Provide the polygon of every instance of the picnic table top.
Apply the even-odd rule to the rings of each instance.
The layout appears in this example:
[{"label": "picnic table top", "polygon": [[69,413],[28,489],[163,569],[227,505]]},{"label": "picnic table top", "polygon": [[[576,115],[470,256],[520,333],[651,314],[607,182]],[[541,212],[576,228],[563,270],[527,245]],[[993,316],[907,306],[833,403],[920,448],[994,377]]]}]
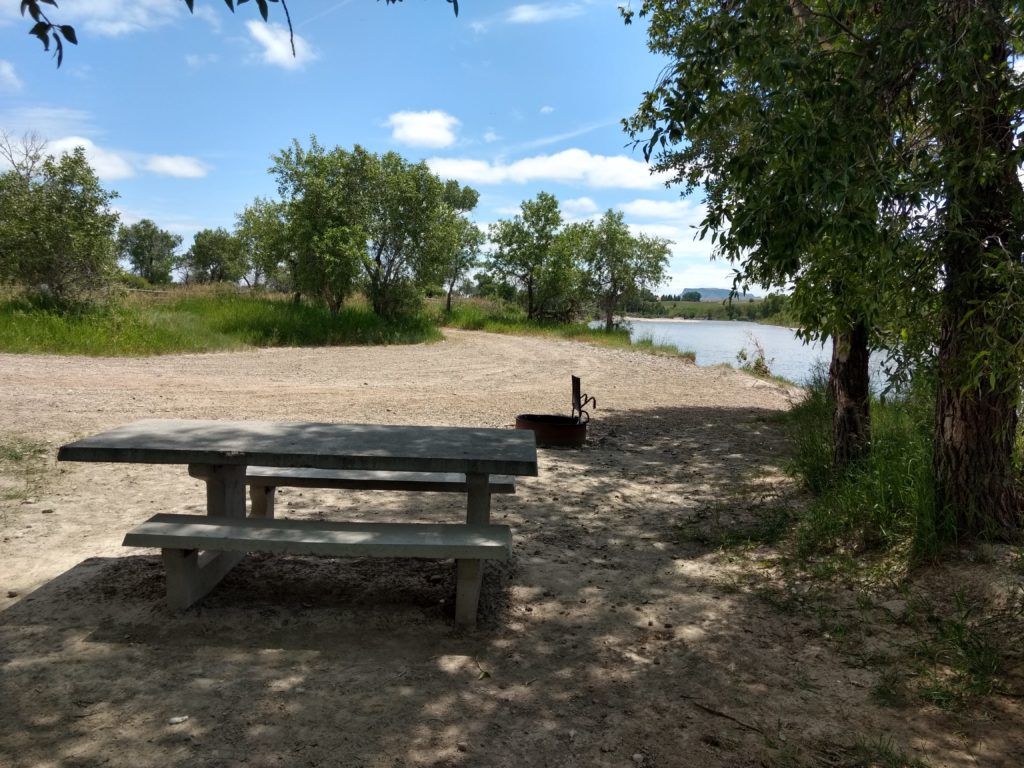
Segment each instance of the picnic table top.
[{"label": "picnic table top", "polygon": [[58,461],[121,462],[164,464],[250,465],[336,469],[393,470],[528,475],[537,476],[537,458],[534,432],[527,430],[462,427],[347,424],[292,422],[153,419],[135,422],[64,445],[58,451]]}]

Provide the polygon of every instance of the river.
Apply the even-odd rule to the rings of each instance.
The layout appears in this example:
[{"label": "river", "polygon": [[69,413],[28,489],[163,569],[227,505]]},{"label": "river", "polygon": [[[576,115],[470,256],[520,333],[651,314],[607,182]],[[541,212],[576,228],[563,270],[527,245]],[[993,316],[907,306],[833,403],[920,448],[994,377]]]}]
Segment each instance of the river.
[{"label": "river", "polygon": [[629,321],[632,340],[650,338],[656,343],[673,345],[682,351],[695,352],[697,366],[709,366],[724,363],[737,366],[737,353],[745,349],[749,357],[753,357],[754,339],[764,349],[766,361],[772,373],[799,384],[807,384],[816,366],[822,366],[827,370],[831,349],[824,350],[820,343],[806,344],[789,328],[741,321],[633,319]]}]

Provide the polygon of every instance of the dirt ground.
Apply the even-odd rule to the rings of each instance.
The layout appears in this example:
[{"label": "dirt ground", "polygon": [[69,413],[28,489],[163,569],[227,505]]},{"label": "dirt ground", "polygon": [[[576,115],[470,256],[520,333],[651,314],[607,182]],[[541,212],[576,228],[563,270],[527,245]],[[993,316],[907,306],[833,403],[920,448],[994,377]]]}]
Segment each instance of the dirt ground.
[{"label": "dirt ground", "polygon": [[[886,659],[903,640],[889,614],[905,610],[898,595],[834,597],[845,618],[842,638],[792,590],[782,602],[773,575],[778,554],[766,545],[727,550],[702,545],[679,532],[687,521],[742,522],[795,490],[780,471],[788,450],[778,417],[800,391],[727,369],[568,342],[449,331],[444,343],[407,347],[267,350],[140,359],[109,359],[0,355],[0,439],[45,447],[34,459],[43,472],[16,461],[0,465],[0,679],[0,766],[99,766],[390,766],[862,766],[911,764],[855,762],[855,745],[876,745],[939,768],[1024,766],[1024,720],[1019,696],[992,696],[966,717],[916,702],[894,708],[877,701]],[[451,562],[328,559],[249,555],[211,595],[183,614],[165,608],[159,553],[121,548],[123,533],[156,512],[203,512],[203,487],[180,466],[56,463],[59,444],[140,418],[266,419],[510,427],[516,413],[568,413],[571,373],[598,402],[585,449],[540,451],[540,477],[520,479],[515,496],[494,496],[492,518],[513,527],[515,560],[488,569],[477,630],[457,630],[451,621],[454,580]],[[462,517],[464,500],[448,496],[281,489],[279,516],[348,519],[453,521]],[[931,575],[937,581],[979,578],[963,564]]]}]

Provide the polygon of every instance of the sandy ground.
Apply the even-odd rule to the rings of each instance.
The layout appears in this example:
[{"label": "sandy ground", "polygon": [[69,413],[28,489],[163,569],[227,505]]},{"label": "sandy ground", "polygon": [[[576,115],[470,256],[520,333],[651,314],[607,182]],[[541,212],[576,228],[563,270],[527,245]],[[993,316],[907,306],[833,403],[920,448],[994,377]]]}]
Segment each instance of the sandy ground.
[{"label": "sandy ground", "polygon": [[[0,503],[0,766],[26,766],[847,766],[850,744],[886,740],[935,767],[1024,765],[1020,698],[996,698],[979,718],[954,717],[924,706],[885,708],[870,695],[883,672],[824,631],[819,614],[781,608],[756,575],[775,555],[762,547],[723,553],[686,541],[679,524],[709,516],[726,525],[793,491],[780,471],[787,447],[777,417],[800,393],[729,369],[701,369],[682,361],[553,341],[450,331],[445,343],[413,347],[272,350],[128,360],[0,355],[0,437],[45,444],[44,470],[20,497]],[[477,630],[457,630],[451,620],[454,579],[449,562],[322,559],[250,555],[200,604],[179,615],[165,608],[159,554],[119,546],[125,530],[158,512],[203,512],[203,487],[179,466],[55,463],[57,445],[143,417],[307,420],[510,427],[517,412],[568,413],[570,373],[598,400],[588,445],[580,450],[540,450],[540,477],[521,479],[516,496],[494,496],[492,517],[513,527],[515,559],[488,571]],[[464,514],[458,496],[281,490],[280,516],[452,521]],[[0,486],[9,491],[25,480],[7,463]],[[885,609],[861,601],[859,614],[880,623]]]}]

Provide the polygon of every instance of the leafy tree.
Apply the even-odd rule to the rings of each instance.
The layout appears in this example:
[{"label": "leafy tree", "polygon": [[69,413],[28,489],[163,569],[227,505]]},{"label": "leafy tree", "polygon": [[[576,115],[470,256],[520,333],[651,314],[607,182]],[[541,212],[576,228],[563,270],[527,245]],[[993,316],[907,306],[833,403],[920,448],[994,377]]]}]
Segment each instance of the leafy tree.
[{"label": "leafy tree", "polygon": [[38,169],[38,174],[30,176],[12,170],[0,175],[0,281],[13,282],[61,304],[73,303],[85,299],[89,292],[106,285],[117,269],[114,237],[119,216],[108,207],[116,193],[105,190],[87,161],[83,149],[79,147],[59,158],[45,157]]},{"label": "leafy tree", "polygon": [[583,255],[589,241],[590,227],[588,223],[570,223],[557,232],[551,244],[548,254],[539,267],[535,293],[536,318],[543,321],[570,322],[579,318],[584,312],[590,300],[589,287],[583,268]]},{"label": "leafy tree", "polygon": [[551,256],[551,249],[562,222],[561,214],[555,196],[541,191],[535,199],[521,203],[520,213],[510,220],[501,220],[491,225],[490,239],[495,248],[487,265],[499,281],[513,281],[524,291],[526,299],[527,319],[535,319],[538,313],[537,294],[542,283],[544,266]]},{"label": "leafy tree", "polygon": [[454,226],[452,219],[476,206],[477,192],[452,181],[443,184],[424,162],[412,164],[394,152],[376,156],[357,145],[351,152],[337,147],[327,152],[313,136],[308,150],[297,143],[275,156],[271,172],[277,176],[279,190],[286,203],[286,216],[296,261],[296,278],[301,289],[318,296],[335,312],[356,287],[362,287],[379,317],[391,318],[416,308],[423,288],[442,284],[452,253],[442,245],[446,228]]},{"label": "leafy tree", "polygon": [[357,166],[365,152],[358,147],[352,154],[338,148],[329,153],[312,135],[309,148],[305,150],[297,140],[293,140],[292,146],[273,156],[274,164],[270,170],[276,176],[291,247],[287,259],[297,297],[301,292],[318,297],[334,314],[339,311],[344,301],[353,291],[365,257],[367,236],[365,224],[367,214],[362,169]]},{"label": "leafy tree", "polygon": [[445,219],[451,212],[464,213],[475,207],[478,197],[476,191],[452,181],[443,184],[424,162],[412,164],[393,151],[380,156],[369,154],[357,147],[357,154],[362,153],[358,166],[364,169],[363,188],[368,207],[365,224],[369,253],[365,262],[365,288],[376,314],[387,319],[415,308],[419,301],[419,293],[424,287],[441,283],[449,263],[448,254],[432,245],[435,228],[444,226]]},{"label": "leafy tree", "polygon": [[669,255],[669,241],[644,235],[634,237],[624,222],[622,213],[608,210],[592,231],[589,244],[584,257],[589,279],[595,298],[604,318],[606,331],[614,329],[614,315],[624,299],[655,287],[663,281]]},{"label": "leafy tree", "polygon": [[237,283],[248,271],[240,241],[233,235],[222,228],[201,230],[195,234],[193,243],[182,259],[182,265],[186,271],[186,282],[207,283],[216,283],[220,282]]},{"label": "leafy tree", "polygon": [[291,282],[287,273],[291,255],[290,239],[285,218],[285,203],[257,198],[236,217],[235,235],[239,241],[248,271],[243,278],[249,286],[269,285],[281,287]]},{"label": "leafy tree", "polygon": [[446,290],[446,312],[451,313],[452,297],[456,284],[463,280],[473,268],[479,265],[479,257],[486,237],[476,224],[464,217],[459,215],[452,208],[446,208],[434,231],[432,247],[440,250],[439,257],[446,259],[443,275]]},{"label": "leafy tree", "polygon": [[679,300],[686,302],[697,302],[701,301],[701,293],[698,291],[685,291],[680,295]]},{"label": "leafy tree", "polygon": [[510,302],[514,301],[516,297],[516,287],[497,278],[490,271],[482,270],[473,275],[474,284],[473,293],[478,296],[498,299]]},{"label": "leafy tree", "polygon": [[[918,351],[917,370],[935,367],[938,389],[933,457],[937,512],[953,511],[958,533],[1013,535],[1021,523],[1020,479],[1011,462],[1021,382],[1021,223],[1024,219],[1016,137],[1021,127],[1021,76],[1011,66],[1011,53],[1020,50],[1024,10],[1004,0],[915,0],[905,3],[745,0],[729,3],[647,1],[639,12],[650,18],[649,45],[674,61],[627,125],[634,136],[645,135],[646,149],[689,190],[704,185],[709,207],[703,230],[714,234],[718,252],[740,263],[740,282],[795,286],[790,305],[809,336],[832,335],[838,461],[844,430],[867,446],[867,347],[899,338],[905,351]],[[879,334],[895,326],[898,337]]]},{"label": "leafy tree", "polygon": [[182,241],[180,236],[161,229],[150,219],[143,219],[135,224],[120,227],[117,237],[117,248],[119,257],[129,261],[132,272],[154,285],[169,284],[172,280],[172,271],[178,261],[175,251]]}]

